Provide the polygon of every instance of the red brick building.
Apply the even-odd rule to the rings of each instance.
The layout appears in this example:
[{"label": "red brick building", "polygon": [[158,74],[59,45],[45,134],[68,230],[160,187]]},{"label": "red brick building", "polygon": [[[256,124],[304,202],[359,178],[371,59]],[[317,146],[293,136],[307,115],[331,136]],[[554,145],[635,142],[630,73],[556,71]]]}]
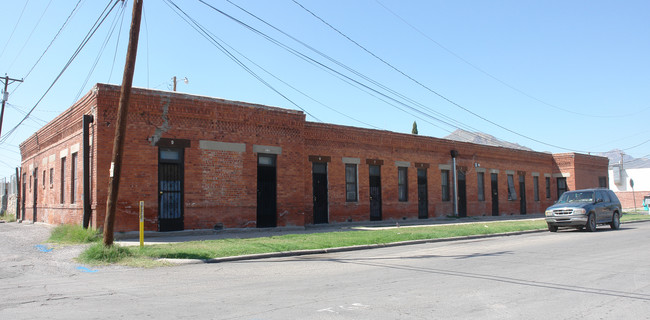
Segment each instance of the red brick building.
[{"label": "red brick building", "polygon": [[[578,188],[607,186],[607,158],[571,153],[551,154],[480,145],[422,136],[319,123],[307,122],[303,112],[173,92],[134,89],[131,94],[124,158],[114,231],[133,231],[138,229],[139,201],[145,201],[145,230],[167,230],[293,226],[310,224],[376,220],[432,218],[457,213],[463,216],[541,213],[558,198],[558,193]],[[92,226],[101,228],[104,221],[115,122],[120,90],[118,86],[98,84],[92,91],[21,144],[21,219],[54,224],[83,222],[85,212]],[[84,125],[84,116],[93,122]],[[83,163],[85,158],[89,162],[85,171]],[[84,148],[84,134],[88,142]]]}]

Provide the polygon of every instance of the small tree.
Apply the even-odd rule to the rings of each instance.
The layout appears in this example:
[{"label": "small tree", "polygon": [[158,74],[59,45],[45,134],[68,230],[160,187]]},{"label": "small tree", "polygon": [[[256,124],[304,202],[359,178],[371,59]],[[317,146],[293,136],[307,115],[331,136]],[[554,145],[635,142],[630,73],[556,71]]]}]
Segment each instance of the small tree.
[{"label": "small tree", "polygon": [[413,134],[417,135],[418,133],[417,124],[415,120],[413,123],[412,130],[412,134]]}]

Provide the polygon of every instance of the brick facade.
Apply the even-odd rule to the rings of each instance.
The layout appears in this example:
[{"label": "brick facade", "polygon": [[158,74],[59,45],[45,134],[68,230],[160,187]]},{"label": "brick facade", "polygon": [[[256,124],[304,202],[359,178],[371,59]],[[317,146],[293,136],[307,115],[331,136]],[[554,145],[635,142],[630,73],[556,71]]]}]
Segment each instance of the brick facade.
[{"label": "brick facade", "polygon": [[636,207],[638,212],[642,212],[642,209],[645,210],[644,205],[644,201],[645,197],[650,197],[650,192],[646,191],[638,191],[634,192],[630,191],[619,191],[615,192],[620,201],[623,208],[625,209],[632,210]]},{"label": "brick facade", "polygon": [[[258,155],[275,156],[275,221],[277,226],[301,226],[314,223],[313,163],[326,163],[327,203],[326,220],[331,223],[370,220],[370,164],[380,164],[381,204],[381,220],[418,219],[418,168],[426,169],[428,214],[431,218],[453,214],[453,202],[442,200],[441,170],[450,170],[452,163],[451,150],[457,150],[456,165],[465,175],[466,215],[493,215],[491,173],[497,174],[498,215],[521,214],[522,208],[520,181],[524,182],[525,210],[529,213],[540,213],[557,199],[557,178],[566,178],[569,189],[598,186],[598,176],[607,176],[607,159],[573,153],[556,155],[474,144],[414,135],[318,123],[306,122],[303,112],[172,92],[134,89],[131,96],[121,181],[114,231],[133,231],[138,229],[138,202],[145,201],[145,230],[160,230],[159,151],[183,149],[182,225],[184,229],[243,228],[258,226]],[[94,117],[90,132],[92,142],[90,155],[91,173],[92,226],[102,227],[104,220],[115,120],[120,90],[117,86],[98,84],[91,92],[20,145],[25,186],[23,218],[55,224],[82,222],[82,116],[87,113]],[[356,167],[356,200],[346,201],[346,164]],[[398,171],[401,166],[406,172],[403,199],[399,198]],[[508,200],[508,174],[513,176],[516,199]],[[482,173],[484,200],[479,200],[478,177]],[[74,202],[71,197],[71,178],[76,177]],[[70,171],[74,153],[77,160],[75,175]],[[546,197],[546,178],[550,181],[551,197]],[[37,198],[34,218],[34,194]]]}]

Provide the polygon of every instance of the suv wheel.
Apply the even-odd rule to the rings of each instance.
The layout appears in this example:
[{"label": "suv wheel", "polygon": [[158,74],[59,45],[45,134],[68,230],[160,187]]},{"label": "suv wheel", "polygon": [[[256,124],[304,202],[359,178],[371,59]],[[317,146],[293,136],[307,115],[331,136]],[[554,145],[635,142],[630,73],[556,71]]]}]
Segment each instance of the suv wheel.
[{"label": "suv wheel", "polygon": [[588,218],[586,226],[585,226],[587,231],[591,232],[595,232],[597,227],[596,226],[595,214],[591,213],[588,216]]},{"label": "suv wheel", "polygon": [[611,224],[610,222],[611,229],[616,230],[618,230],[620,227],[620,216],[618,212],[614,212],[612,220]]},{"label": "suv wheel", "polygon": [[546,224],[548,225],[548,230],[551,232],[556,232],[558,231],[558,227],[550,224]]}]

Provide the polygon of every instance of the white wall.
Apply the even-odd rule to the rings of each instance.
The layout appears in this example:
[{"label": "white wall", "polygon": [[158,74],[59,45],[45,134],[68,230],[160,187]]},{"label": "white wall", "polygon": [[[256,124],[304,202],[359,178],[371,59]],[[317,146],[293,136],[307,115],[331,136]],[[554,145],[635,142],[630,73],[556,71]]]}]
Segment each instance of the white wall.
[{"label": "white wall", "polygon": [[614,174],[614,170],[610,169],[608,172],[609,178],[609,188],[615,192],[620,191],[632,191],[632,188],[630,186],[630,179],[633,179],[634,183],[634,191],[650,191],[650,168],[641,168],[639,169],[625,169],[621,170],[621,179],[620,184],[615,184]]}]

